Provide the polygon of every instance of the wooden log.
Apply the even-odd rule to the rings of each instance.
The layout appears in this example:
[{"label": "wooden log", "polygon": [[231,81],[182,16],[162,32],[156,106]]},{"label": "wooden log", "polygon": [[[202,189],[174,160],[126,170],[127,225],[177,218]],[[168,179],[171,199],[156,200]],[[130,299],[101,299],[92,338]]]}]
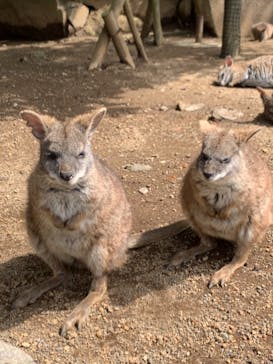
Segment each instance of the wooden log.
[{"label": "wooden log", "polygon": [[160,4],[159,0],[149,0],[152,2],[153,14],[153,19],[154,37],[154,41],[155,45],[160,46],[162,43],[164,39],[163,37],[163,33],[161,23],[160,8]]},{"label": "wooden log", "polygon": [[125,41],[122,36],[116,19],[113,11],[109,11],[108,13],[103,16],[107,30],[113,41],[116,50],[121,61],[122,62],[129,64],[132,68],[135,68],[135,65],[128,48]]},{"label": "wooden log", "polygon": [[148,0],[148,4],[145,16],[143,25],[141,34],[141,38],[144,39],[148,36],[150,31],[151,31],[153,22],[153,12],[152,1],[150,0]]},{"label": "wooden log", "polygon": [[107,50],[110,40],[110,38],[106,29],[105,27],[100,34],[99,38],[96,44],[94,52],[92,58],[91,62],[89,65],[88,70],[92,70],[97,68],[101,66],[102,62]]},{"label": "wooden log", "polygon": [[[105,56],[108,47],[110,42],[110,37],[107,31],[106,27],[105,25],[102,31],[96,44],[94,52],[92,56],[92,59],[88,68],[90,70],[96,69],[96,68],[100,67]],[[118,17],[124,5],[125,0],[112,0],[110,9],[114,12],[115,16]]]},{"label": "wooden log", "polygon": [[144,47],[140,36],[135,24],[132,11],[129,0],[126,0],[124,6],[124,10],[127,17],[130,28],[134,38],[135,43],[138,53],[139,56],[143,58],[146,62],[148,62],[148,58]]}]

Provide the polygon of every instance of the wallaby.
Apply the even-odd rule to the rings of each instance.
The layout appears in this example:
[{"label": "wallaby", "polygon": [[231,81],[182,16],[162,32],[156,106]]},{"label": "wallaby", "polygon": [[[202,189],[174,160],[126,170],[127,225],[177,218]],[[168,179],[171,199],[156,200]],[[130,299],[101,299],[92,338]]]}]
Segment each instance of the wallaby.
[{"label": "wallaby", "polygon": [[260,87],[257,87],[258,92],[259,91],[264,107],[264,111],[263,115],[265,119],[269,121],[273,121],[273,94],[270,95],[264,90]]},{"label": "wallaby", "polygon": [[269,55],[270,56],[263,56],[259,57],[247,62],[241,62],[235,65],[231,56],[226,57],[223,65],[218,73],[218,78],[215,84],[221,86],[229,86],[252,87],[256,87],[258,86],[266,88],[273,88],[273,56]]},{"label": "wallaby", "polygon": [[47,116],[42,116],[32,111],[22,111],[20,115],[32,129],[32,133],[40,142],[40,160],[29,178],[28,186],[27,226],[32,245],[40,257],[49,265],[53,272],[53,277],[36,287],[30,289],[19,296],[13,303],[13,307],[22,307],[33,302],[45,292],[57,286],[67,278],[66,264],[72,264],[74,260],[78,260],[85,264],[91,271],[93,279],[90,291],[86,298],[74,309],[60,329],[60,334],[63,335],[74,326],[80,328],[88,315],[90,306],[101,300],[107,288],[107,274],[112,270],[121,266],[125,260],[128,247],[127,241],[131,226],[131,210],[120,181],[91,150],[90,138],[106,112],[106,108],[102,108],[92,115],[87,115],[62,123]]},{"label": "wallaby", "polygon": [[171,264],[177,266],[199,254],[212,250],[216,247],[216,239],[223,239],[236,244],[235,254],[231,262],[223,267],[214,274],[209,283],[209,288],[219,284],[223,286],[237,269],[245,264],[247,260],[254,243],[261,240],[272,221],[273,203],[273,187],[271,174],[265,163],[249,145],[248,141],[257,131],[228,130],[201,120],[200,126],[203,137],[203,144],[199,156],[194,160],[186,174],[181,192],[181,198],[183,211],[193,229],[200,236],[200,244],[185,251],[179,252],[173,257]]},{"label": "wallaby", "polygon": [[260,22],[253,25],[252,24],[251,31],[253,35],[254,39],[255,40],[264,41],[269,39],[272,38],[273,34],[273,25],[269,23],[264,22]]},{"label": "wallaby", "polygon": [[110,271],[121,266],[125,262],[128,249],[145,245],[155,240],[164,238],[178,233],[188,227],[188,223],[183,220],[177,223],[145,233],[135,234],[129,237],[131,226],[131,210],[123,188],[119,180],[100,159],[93,154],[90,140],[96,128],[106,112],[106,108],[101,108],[93,114],[88,114],[65,122],[61,122],[51,117],[27,110],[21,112],[20,116],[32,130],[33,135],[40,141],[40,158],[28,181],[28,202],[26,214],[27,226],[31,243],[35,251],[49,266],[53,272],[53,277],[22,293],[13,303],[13,308],[23,307],[35,301],[44,293],[56,287],[68,279],[67,266],[79,262],[83,263],[91,272],[93,279],[90,291],[86,298],[73,310],[60,329],[60,333],[63,337],[73,327],[80,329],[87,317],[91,306],[101,300],[107,289],[107,276]]}]

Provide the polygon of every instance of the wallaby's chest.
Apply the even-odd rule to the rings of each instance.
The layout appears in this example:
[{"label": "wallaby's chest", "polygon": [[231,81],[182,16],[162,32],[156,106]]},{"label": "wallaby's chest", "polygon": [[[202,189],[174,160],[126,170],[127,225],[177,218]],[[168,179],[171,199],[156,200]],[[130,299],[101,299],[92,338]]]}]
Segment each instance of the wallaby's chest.
[{"label": "wallaby's chest", "polygon": [[64,222],[68,220],[72,217],[80,213],[86,209],[86,198],[85,194],[79,191],[75,190],[67,192],[61,191],[54,189],[49,189],[46,194],[42,196],[41,201],[41,207],[49,210],[52,214],[60,219]]},{"label": "wallaby's chest", "polygon": [[220,188],[215,188],[204,187],[196,191],[195,198],[193,204],[189,207],[194,217],[195,222],[203,233],[228,240],[234,240],[238,224],[240,224],[240,218],[242,206],[238,200],[238,193],[230,186],[225,186]]}]

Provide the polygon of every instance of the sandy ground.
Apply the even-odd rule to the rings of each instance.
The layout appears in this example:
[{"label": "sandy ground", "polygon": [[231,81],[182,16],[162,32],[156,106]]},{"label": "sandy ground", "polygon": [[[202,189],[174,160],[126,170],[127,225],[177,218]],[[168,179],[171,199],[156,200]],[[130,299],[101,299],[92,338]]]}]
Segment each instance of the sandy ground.
[{"label": "sandy ground", "polygon": [[[257,90],[246,89],[219,88],[212,85],[221,61],[219,57],[219,41],[213,38],[205,39],[203,45],[195,45],[192,38],[184,38],[180,35],[169,35],[162,47],[156,48],[151,43],[145,44],[150,64],[137,61],[136,71],[119,63],[112,47],[108,51],[103,70],[88,72],[87,68],[95,43],[93,38],[77,37],[56,42],[36,43],[0,43],[0,84],[1,88],[0,111],[0,189],[1,193],[0,208],[0,311],[1,339],[23,349],[39,363],[110,364],[226,363],[273,364],[272,309],[273,249],[271,229],[260,244],[256,246],[246,266],[235,274],[231,282],[224,288],[207,289],[207,282],[214,271],[232,258],[232,250],[226,243],[208,255],[204,255],[176,270],[166,270],[166,264],[175,252],[198,242],[196,235],[192,232],[162,241],[137,251],[131,251],[128,262],[123,268],[110,276],[109,291],[102,303],[92,308],[89,320],[81,332],[72,331],[67,339],[58,336],[59,326],[79,301],[87,294],[91,279],[87,271],[75,271],[71,285],[49,292],[32,305],[20,310],[10,311],[10,304],[18,292],[50,276],[50,271],[31,251],[25,227],[26,185],[28,176],[38,158],[38,144],[22,121],[18,117],[19,111],[26,108],[54,115],[61,119],[88,112],[100,105],[106,105],[108,113],[94,138],[94,149],[121,178],[132,206],[134,217],[134,231],[145,230],[179,220],[182,214],[178,196],[182,179],[190,162],[200,147],[199,119],[207,118],[215,107],[223,107],[244,113],[236,123],[221,122],[228,127],[242,123],[244,128],[260,127],[261,131],[251,142],[273,171],[273,129],[259,115],[263,109]],[[273,40],[260,44],[249,41],[242,41],[242,58],[248,59],[265,54],[273,54]],[[178,101],[190,105],[204,103],[202,108],[196,111],[176,111]],[[151,166],[149,171],[132,172],[124,167],[132,162]],[[144,195],[138,191],[146,186],[149,192]]]}]

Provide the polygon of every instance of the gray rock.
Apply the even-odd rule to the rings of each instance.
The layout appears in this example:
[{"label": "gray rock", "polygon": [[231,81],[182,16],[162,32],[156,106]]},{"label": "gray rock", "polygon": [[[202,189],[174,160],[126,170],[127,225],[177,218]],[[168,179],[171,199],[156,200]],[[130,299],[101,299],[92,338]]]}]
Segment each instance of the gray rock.
[{"label": "gray rock", "polygon": [[1,340],[0,341],[0,364],[35,364],[34,360],[27,354],[23,351],[21,349],[17,348],[14,346]]}]

